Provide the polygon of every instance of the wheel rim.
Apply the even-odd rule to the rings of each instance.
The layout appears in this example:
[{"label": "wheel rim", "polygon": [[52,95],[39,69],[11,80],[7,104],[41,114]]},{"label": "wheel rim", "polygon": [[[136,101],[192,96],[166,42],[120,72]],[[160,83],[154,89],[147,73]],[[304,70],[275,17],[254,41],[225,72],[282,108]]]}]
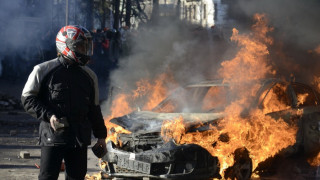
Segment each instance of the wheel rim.
[{"label": "wheel rim", "polygon": [[252,163],[251,159],[246,159],[244,160],[243,158],[243,162],[239,162],[239,163],[234,165],[233,169],[234,175],[235,178],[239,180],[243,180],[250,179],[252,171]]}]

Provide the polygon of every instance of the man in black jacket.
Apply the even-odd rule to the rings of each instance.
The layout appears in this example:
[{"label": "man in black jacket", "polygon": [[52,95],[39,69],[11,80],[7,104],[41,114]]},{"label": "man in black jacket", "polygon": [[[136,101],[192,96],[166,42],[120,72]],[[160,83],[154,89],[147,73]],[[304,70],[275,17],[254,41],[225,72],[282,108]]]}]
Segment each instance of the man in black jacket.
[{"label": "man in black jacket", "polygon": [[98,140],[96,145],[101,147],[106,151],[105,139],[107,134],[99,103],[99,99],[97,78],[95,74],[92,70],[85,66],[92,54],[92,38],[89,31],[83,27],[79,26],[64,26],[58,33],[56,39],[56,43],[58,54],[58,58],[36,65],[29,76],[22,93],[22,102],[24,107],[27,112],[41,121],[39,131],[41,150],[41,160],[39,180],[56,180],[58,177],[62,160],[64,159],[66,167],[66,179],[75,180],[83,180],[87,170],[87,147],[91,142],[91,130]]}]

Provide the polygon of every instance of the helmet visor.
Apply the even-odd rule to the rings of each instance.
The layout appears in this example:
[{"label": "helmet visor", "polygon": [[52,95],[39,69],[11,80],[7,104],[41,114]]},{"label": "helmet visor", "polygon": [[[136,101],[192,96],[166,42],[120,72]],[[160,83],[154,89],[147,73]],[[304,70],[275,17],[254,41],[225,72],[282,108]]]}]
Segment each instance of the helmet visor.
[{"label": "helmet visor", "polygon": [[76,41],[73,45],[73,47],[74,51],[83,55],[90,56],[94,55],[93,54],[93,45],[92,38],[80,38],[80,39]]}]

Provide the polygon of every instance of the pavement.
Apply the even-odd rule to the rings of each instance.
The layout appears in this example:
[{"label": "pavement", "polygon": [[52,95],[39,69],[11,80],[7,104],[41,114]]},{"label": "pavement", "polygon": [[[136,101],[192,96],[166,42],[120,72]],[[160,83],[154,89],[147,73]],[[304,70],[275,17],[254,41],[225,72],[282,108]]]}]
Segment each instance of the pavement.
[{"label": "pavement", "polygon": [[[37,145],[38,139],[38,126],[39,122],[24,112],[22,111],[12,111],[10,112],[0,112],[0,175],[0,179],[5,180],[32,180],[37,179],[39,171],[36,165],[40,165],[40,146]],[[88,148],[88,165],[87,174],[91,176],[100,173],[99,158],[95,157],[91,150],[91,145]],[[20,154],[23,150],[30,154],[30,157],[22,158]],[[64,172],[60,172],[59,180],[64,180]],[[96,139],[92,139],[93,144]]]},{"label": "pavement", "polygon": [[[38,179],[39,170],[35,164],[40,165],[40,146],[37,145],[38,141],[38,133],[39,121],[29,115],[22,109],[16,109],[0,110],[0,180],[33,180]],[[20,101],[21,94],[25,81],[23,80],[5,80],[0,78],[0,93],[16,99]],[[87,173],[93,179],[94,175],[100,173],[99,160],[92,152],[90,145],[88,148],[88,164]],[[31,154],[29,158],[20,158],[20,151],[26,151]],[[58,180],[65,180],[64,172],[60,172]],[[106,89],[103,85],[99,88],[103,91]],[[96,139],[92,138],[92,143],[95,143]]]}]

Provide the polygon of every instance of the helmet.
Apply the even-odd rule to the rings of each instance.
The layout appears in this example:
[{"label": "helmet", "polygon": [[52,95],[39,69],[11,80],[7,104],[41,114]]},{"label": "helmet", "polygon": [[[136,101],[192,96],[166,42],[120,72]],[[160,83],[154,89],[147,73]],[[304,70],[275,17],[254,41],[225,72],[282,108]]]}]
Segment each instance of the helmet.
[{"label": "helmet", "polygon": [[59,53],[65,57],[72,60],[81,65],[85,65],[93,54],[93,48],[92,37],[89,31],[85,28],[81,26],[75,25],[70,25],[61,28],[56,37],[56,45],[58,53]]}]

